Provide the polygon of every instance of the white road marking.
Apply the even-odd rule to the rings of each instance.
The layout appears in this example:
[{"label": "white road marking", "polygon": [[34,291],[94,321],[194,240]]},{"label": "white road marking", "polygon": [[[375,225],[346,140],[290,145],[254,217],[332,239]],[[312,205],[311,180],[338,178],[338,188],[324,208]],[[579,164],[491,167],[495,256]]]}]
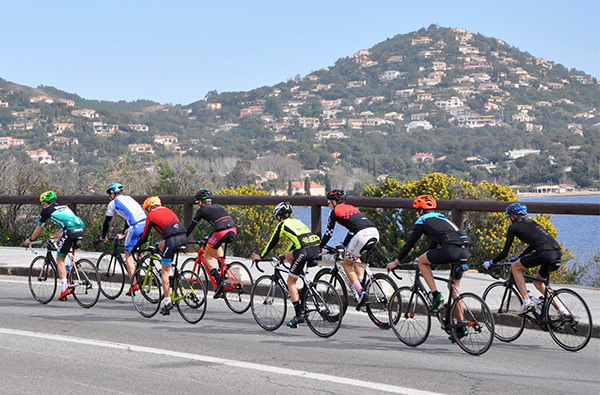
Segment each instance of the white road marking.
[{"label": "white road marking", "polygon": [[134,345],[97,340],[51,334],[18,330],[4,328],[0,328],[0,333],[8,335],[24,336],[28,337],[103,347],[173,357],[210,363],[234,367],[284,375],[354,386],[372,390],[383,391],[397,394],[412,395],[442,395],[437,393],[390,385],[328,375],[252,363],[200,355]]}]

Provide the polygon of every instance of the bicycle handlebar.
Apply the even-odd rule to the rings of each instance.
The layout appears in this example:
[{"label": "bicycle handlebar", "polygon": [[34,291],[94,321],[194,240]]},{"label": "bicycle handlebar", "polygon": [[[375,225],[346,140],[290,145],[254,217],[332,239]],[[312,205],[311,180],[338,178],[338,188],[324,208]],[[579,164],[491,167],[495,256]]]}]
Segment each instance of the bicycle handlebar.
[{"label": "bicycle handlebar", "polygon": [[262,273],[264,273],[264,270],[260,268],[259,263],[260,262],[271,262],[274,268],[275,267],[281,265],[285,259],[285,257],[273,257],[271,258],[265,258],[257,260],[252,260],[253,264],[256,264],[256,268]]},{"label": "bicycle handlebar", "polygon": [[507,266],[511,266],[513,264],[510,262],[503,262],[505,263],[501,263],[493,264],[490,268],[486,269],[485,268],[486,274],[488,274],[493,278],[497,280],[501,280],[499,279],[501,278],[494,274],[493,273],[490,269],[495,268]]},{"label": "bicycle handlebar", "polygon": [[42,244],[46,246],[46,248],[52,251],[57,251],[57,247],[54,239],[48,239],[44,240],[41,240],[31,241],[29,245],[30,246],[25,246],[26,250],[31,250],[32,252],[33,253],[37,255],[37,254],[38,253],[33,250],[33,246],[38,244]]}]

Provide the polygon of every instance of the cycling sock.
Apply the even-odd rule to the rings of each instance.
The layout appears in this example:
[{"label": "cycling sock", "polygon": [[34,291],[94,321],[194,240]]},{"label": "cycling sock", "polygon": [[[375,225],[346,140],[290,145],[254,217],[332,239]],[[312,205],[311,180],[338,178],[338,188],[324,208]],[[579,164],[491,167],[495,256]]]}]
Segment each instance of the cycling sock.
[{"label": "cycling sock", "polygon": [[68,285],[67,279],[61,279],[62,291],[63,292],[67,289]]},{"label": "cycling sock", "polygon": [[360,284],[361,283],[362,285],[364,278],[363,276],[358,276],[358,280]]},{"label": "cycling sock", "polygon": [[359,281],[357,280],[354,284],[355,287],[359,293],[359,294],[363,294],[362,293],[363,290],[361,285]]},{"label": "cycling sock", "polygon": [[164,304],[165,306],[169,304],[171,304],[170,297],[165,297],[164,300]]},{"label": "cycling sock", "polygon": [[211,274],[215,279],[217,282],[218,285],[219,283],[220,285],[221,281],[220,275],[217,269],[216,268],[211,270]]},{"label": "cycling sock", "polygon": [[301,316],[301,308],[300,301],[296,301],[298,302],[293,302],[293,304],[295,312],[295,316]]}]

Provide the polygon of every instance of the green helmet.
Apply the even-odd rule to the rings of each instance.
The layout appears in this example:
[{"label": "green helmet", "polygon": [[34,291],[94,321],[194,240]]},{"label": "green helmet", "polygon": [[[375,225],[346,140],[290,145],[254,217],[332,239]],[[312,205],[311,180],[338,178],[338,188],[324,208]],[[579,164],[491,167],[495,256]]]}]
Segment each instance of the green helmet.
[{"label": "green helmet", "polygon": [[58,198],[54,191],[50,190],[45,192],[40,195],[40,202],[49,202]]}]

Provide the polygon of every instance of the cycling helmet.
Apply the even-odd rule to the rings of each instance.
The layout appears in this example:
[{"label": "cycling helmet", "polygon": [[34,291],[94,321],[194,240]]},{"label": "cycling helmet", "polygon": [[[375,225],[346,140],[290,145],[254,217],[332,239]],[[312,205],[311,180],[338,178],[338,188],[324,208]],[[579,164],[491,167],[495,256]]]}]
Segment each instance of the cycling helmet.
[{"label": "cycling helmet", "polygon": [[148,208],[148,207],[161,206],[162,203],[161,202],[160,198],[157,196],[150,196],[152,197],[148,197],[143,203],[143,208],[144,210]]},{"label": "cycling helmet", "polygon": [[45,192],[40,195],[40,202],[49,202],[58,198],[54,191],[50,190]]},{"label": "cycling helmet", "polygon": [[115,194],[121,193],[123,191],[123,187],[122,185],[117,183],[113,183],[108,186],[106,190],[106,193],[109,194],[109,195],[114,193]]},{"label": "cycling helmet", "polygon": [[507,216],[507,217],[511,215],[523,216],[527,215],[527,208],[524,204],[515,203],[508,206],[505,211]]},{"label": "cycling helmet", "polygon": [[420,208],[426,210],[434,209],[437,207],[437,203],[435,199],[430,195],[419,195],[413,202],[413,207],[416,208]]},{"label": "cycling helmet", "polygon": [[273,211],[273,214],[276,218],[279,214],[282,218],[288,218],[292,213],[293,212],[291,204],[288,202],[282,202],[277,205]]},{"label": "cycling helmet", "polygon": [[195,195],[195,202],[198,203],[202,201],[211,200],[213,196],[211,191],[210,190],[205,188],[198,191]]},{"label": "cycling helmet", "polygon": [[344,190],[338,189],[334,189],[327,193],[327,199],[335,201],[339,203],[345,201],[346,197]]}]

